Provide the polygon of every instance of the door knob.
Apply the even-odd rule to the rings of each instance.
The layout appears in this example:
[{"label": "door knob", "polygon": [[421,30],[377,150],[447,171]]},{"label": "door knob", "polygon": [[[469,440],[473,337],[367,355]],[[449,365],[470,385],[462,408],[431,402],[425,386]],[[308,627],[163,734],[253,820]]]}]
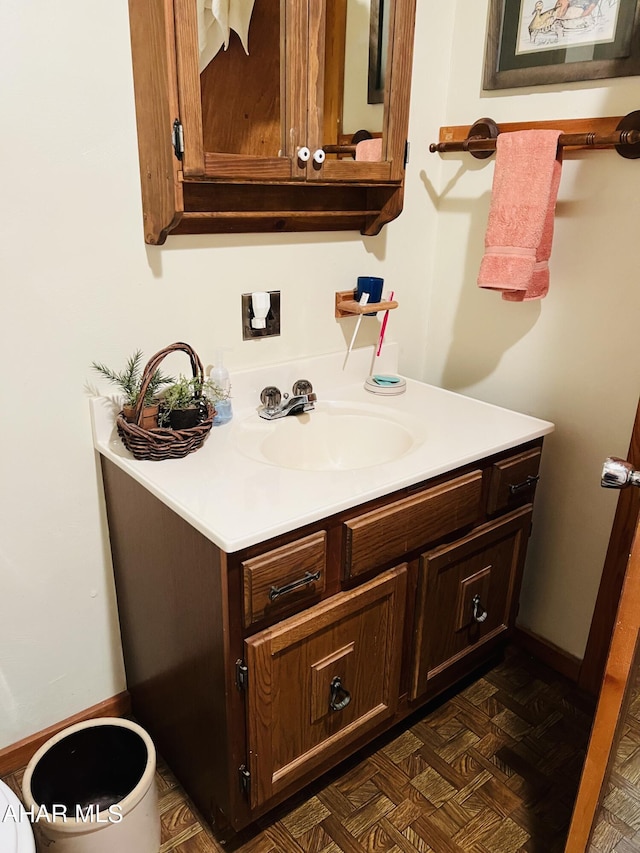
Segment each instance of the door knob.
[{"label": "door knob", "polygon": [[636,471],[630,463],[623,459],[615,457],[609,457],[604,462],[601,479],[601,486],[607,488],[615,488],[619,489],[624,488],[630,485],[640,486],[640,471]]}]

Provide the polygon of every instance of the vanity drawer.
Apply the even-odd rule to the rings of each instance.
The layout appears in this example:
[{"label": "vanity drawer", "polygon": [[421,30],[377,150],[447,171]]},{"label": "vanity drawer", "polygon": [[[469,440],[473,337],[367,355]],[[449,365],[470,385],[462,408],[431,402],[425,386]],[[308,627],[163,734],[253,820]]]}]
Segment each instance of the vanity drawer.
[{"label": "vanity drawer", "polygon": [[511,457],[494,464],[492,467],[487,507],[487,511],[490,515],[503,510],[516,507],[526,502],[532,501],[538,478],[538,473],[541,456],[541,448],[536,448],[528,452]]},{"label": "vanity drawer", "polygon": [[245,628],[295,604],[305,604],[323,593],[326,581],[326,531],[321,531],[283,546],[251,559],[242,562],[243,600],[243,619]]},{"label": "vanity drawer", "polygon": [[346,577],[353,577],[396,559],[404,558],[410,552],[457,530],[477,521],[481,516],[482,471],[475,471],[465,475],[358,516],[344,523],[344,540],[345,546],[344,568]]}]

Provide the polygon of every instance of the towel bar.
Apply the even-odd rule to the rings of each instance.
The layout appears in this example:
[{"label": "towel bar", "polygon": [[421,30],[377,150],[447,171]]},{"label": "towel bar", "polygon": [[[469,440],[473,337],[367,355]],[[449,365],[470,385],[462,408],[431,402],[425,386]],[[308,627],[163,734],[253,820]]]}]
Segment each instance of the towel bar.
[{"label": "towel bar", "polygon": [[[600,149],[615,148],[620,155],[628,159],[640,159],[640,110],[629,113],[620,119],[596,119],[580,121],[567,121],[563,120],[499,126],[490,118],[481,118],[469,129],[466,137],[455,139],[462,128],[446,128],[446,139],[442,140],[443,132],[441,127],[441,141],[430,145],[428,150],[432,153],[467,152],[478,159],[484,159],[491,156],[496,147],[496,139],[500,132],[540,128],[573,128],[577,125],[585,125],[592,128],[584,131],[562,133],[559,138],[558,145],[564,148],[589,148]],[[609,129],[614,122],[618,122],[614,130]]]}]

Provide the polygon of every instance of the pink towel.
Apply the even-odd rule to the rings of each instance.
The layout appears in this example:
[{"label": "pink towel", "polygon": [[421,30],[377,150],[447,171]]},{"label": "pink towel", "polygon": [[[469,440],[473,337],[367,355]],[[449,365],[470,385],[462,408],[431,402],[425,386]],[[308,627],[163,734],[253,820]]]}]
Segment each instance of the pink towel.
[{"label": "pink towel", "polygon": [[511,301],[526,301],[543,298],[548,291],[549,281],[548,262],[552,245],[555,207],[561,174],[561,150],[558,146],[559,130],[531,130],[498,135],[496,142],[497,152],[490,211],[485,241],[485,251],[480,268],[478,284],[481,288],[500,290],[504,299]]},{"label": "pink towel", "polygon": [[373,138],[360,141],[356,144],[355,161],[378,162],[382,160],[382,138]]}]

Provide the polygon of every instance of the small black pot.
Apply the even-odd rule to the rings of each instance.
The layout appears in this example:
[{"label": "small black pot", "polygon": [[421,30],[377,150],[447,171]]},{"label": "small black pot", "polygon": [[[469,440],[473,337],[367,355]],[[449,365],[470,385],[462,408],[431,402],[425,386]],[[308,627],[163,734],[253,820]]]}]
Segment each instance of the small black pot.
[{"label": "small black pot", "polygon": [[186,429],[191,428],[197,425],[201,422],[201,410],[197,407],[193,406],[186,409],[177,409],[169,412],[169,423],[172,429]]}]

